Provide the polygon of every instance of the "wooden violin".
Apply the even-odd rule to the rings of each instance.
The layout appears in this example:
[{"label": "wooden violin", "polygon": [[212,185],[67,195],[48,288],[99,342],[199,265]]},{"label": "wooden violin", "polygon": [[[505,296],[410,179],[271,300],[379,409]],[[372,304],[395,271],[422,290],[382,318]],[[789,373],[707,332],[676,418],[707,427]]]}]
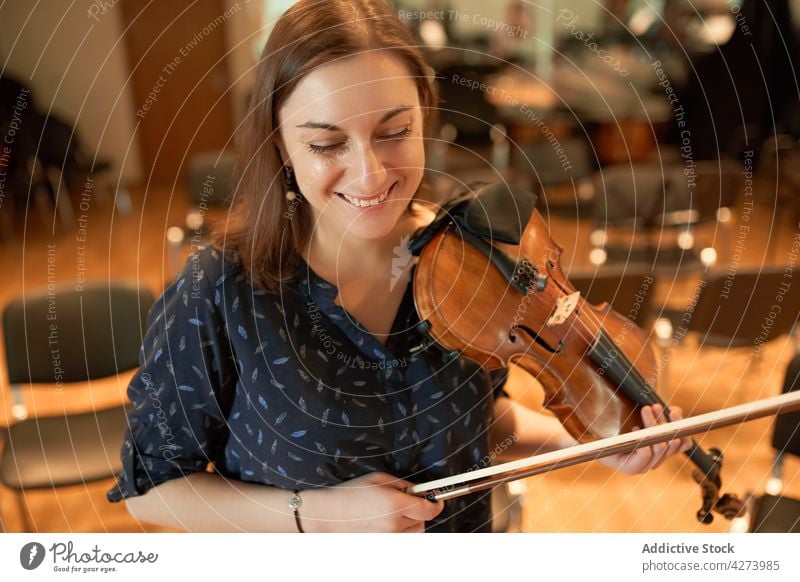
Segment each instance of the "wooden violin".
[{"label": "wooden violin", "polygon": [[[621,441],[631,450],[637,447],[636,434],[620,441],[618,436],[631,432],[639,421],[641,406],[666,403],[657,394],[658,370],[655,355],[643,330],[607,305],[591,306],[569,282],[560,267],[561,247],[553,241],[540,214],[535,209],[536,196],[506,184],[492,184],[467,193],[446,204],[432,224],[414,234],[408,248],[419,257],[413,277],[414,298],[421,322],[418,328],[430,338],[423,348],[435,342],[454,356],[463,355],[490,371],[516,364],[540,381],[545,393],[545,407],[552,411],[573,437],[583,444],[618,438],[610,453],[591,448],[591,459],[620,452]],[[686,454],[696,467],[693,475],[702,489],[702,506],[696,515],[702,523],[711,523],[713,510],[730,519],[743,513],[743,503],[733,495],[720,493],[722,456],[715,448],[706,453],[694,442]],[[461,494],[496,485],[500,482],[533,474],[514,465],[512,469],[495,471],[479,488],[462,489]],[[416,493],[435,492],[443,498],[454,496],[452,487],[446,493],[433,486],[413,488]],[[469,482],[478,477],[470,473]],[[553,466],[568,466],[561,461]]]}]

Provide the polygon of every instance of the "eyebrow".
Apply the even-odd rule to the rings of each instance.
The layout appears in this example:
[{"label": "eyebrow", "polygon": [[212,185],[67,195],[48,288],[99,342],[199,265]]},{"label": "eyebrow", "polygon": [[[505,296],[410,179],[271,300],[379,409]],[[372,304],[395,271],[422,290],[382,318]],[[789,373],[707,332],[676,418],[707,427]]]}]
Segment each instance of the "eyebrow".
[{"label": "eyebrow", "polygon": [[[295,126],[298,128],[305,128],[320,129],[330,131],[343,131],[338,126],[324,122],[309,121],[303,124]],[[413,106],[407,105],[402,105],[389,111],[382,116],[378,123],[384,123],[398,114],[413,108]]]}]

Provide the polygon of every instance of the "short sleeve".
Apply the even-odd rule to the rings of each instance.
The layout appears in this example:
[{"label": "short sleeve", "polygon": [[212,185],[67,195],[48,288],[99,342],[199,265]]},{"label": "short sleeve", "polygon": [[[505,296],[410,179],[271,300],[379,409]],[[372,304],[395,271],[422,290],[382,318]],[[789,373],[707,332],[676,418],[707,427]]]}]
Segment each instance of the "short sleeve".
[{"label": "short sleeve", "polygon": [[502,368],[489,372],[494,399],[496,400],[501,397],[510,398],[509,394],[505,391],[505,386],[508,379],[509,369],[507,368]]},{"label": "short sleeve", "polygon": [[220,254],[210,249],[203,249],[190,256],[182,271],[152,307],[147,319],[147,330],[140,353],[140,367],[129,384],[128,394],[132,407],[128,415],[128,425],[121,453],[122,469],[115,486],[107,493],[109,501],[116,502],[128,497],[136,496],[165,481],[205,470],[209,464],[221,460],[228,434],[226,418],[230,409],[237,373],[226,333],[225,321],[211,296],[210,278],[220,274]]}]

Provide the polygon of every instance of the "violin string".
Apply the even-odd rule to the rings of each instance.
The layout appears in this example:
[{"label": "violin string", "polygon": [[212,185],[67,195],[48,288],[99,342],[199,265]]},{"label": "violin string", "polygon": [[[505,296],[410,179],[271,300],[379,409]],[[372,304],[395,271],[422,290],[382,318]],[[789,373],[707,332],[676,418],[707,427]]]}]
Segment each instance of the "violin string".
[{"label": "violin string", "polygon": [[[581,294],[575,311],[572,324],[575,329],[586,332],[587,336],[581,336],[587,343],[592,344],[600,340],[600,336],[604,333],[602,322],[590,308],[591,306]],[[714,469],[714,462],[702,448],[693,440],[693,445],[688,455],[692,462],[707,474]],[[629,370],[635,381],[640,382],[652,389],[641,376],[638,371],[622,350],[609,335],[605,334],[616,350],[619,358],[623,365]],[[597,333],[581,320],[580,314],[585,314],[588,320],[596,325]],[[560,285],[556,285],[559,292],[558,300],[569,295]],[[658,394],[654,390],[653,394]],[[578,308],[582,311],[577,312]]]},{"label": "violin string", "polygon": [[[591,307],[582,295],[580,295],[578,304],[573,312],[574,317],[571,316],[569,325],[578,331],[579,336],[588,344],[593,347],[603,339],[603,335],[605,335],[607,341],[616,348],[617,354],[617,358],[632,377],[634,382],[640,382],[645,385],[647,385],[632,363],[622,351],[604,331],[602,322],[589,307]],[[561,284],[556,284],[556,288],[558,292],[557,300],[567,297],[571,294],[563,288]],[[584,322],[581,317],[583,313],[596,327],[597,332]],[[546,301],[539,293],[532,293],[537,295],[537,300]],[[572,293],[577,292],[574,289]]]},{"label": "violin string", "polygon": [[[601,336],[604,334],[617,351],[623,364],[633,371],[635,368],[633,364],[627,357],[622,350],[607,333],[604,332],[603,321],[595,314],[587,300],[580,294],[578,304],[573,312],[573,328],[586,333],[580,337],[589,344],[592,345],[601,340]],[[567,297],[569,294],[559,283],[556,286],[560,294],[559,299]],[[594,324],[594,329],[584,322],[581,315],[584,315],[590,323]],[[640,381],[645,382],[642,377]]]},{"label": "violin string", "polygon": [[[623,366],[628,370],[634,381],[651,388],[644,378],[639,374],[637,369],[624,352],[604,330],[602,321],[593,311],[587,300],[581,294],[578,305],[573,313],[574,314],[572,326],[580,332],[583,331],[587,334],[580,337],[592,346],[604,339],[609,342],[617,352],[616,357]],[[561,285],[556,285],[561,295],[559,298],[567,297],[569,294],[563,289]],[[593,329],[583,321],[582,316],[585,316],[589,322],[595,324],[595,329]]]}]

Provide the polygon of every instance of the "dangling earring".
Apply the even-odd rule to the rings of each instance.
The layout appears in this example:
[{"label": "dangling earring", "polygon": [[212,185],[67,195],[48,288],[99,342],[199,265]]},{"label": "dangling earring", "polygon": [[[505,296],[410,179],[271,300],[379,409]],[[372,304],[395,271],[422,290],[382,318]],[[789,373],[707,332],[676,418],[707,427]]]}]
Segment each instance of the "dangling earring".
[{"label": "dangling earring", "polygon": [[285,178],[287,189],[285,196],[288,201],[293,201],[300,196],[298,185],[297,185],[293,170],[290,165],[289,167],[288,165],[284,167]]}]

